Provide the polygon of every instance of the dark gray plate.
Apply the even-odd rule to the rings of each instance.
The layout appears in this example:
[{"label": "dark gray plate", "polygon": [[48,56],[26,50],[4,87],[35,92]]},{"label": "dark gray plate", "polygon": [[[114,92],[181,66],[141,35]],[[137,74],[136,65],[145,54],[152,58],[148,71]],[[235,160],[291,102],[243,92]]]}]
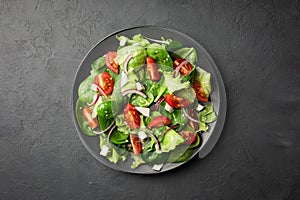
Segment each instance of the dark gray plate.
[{"label": "dark gray plate", "polygon": [[[135,27],[122,30],[115,32],[103,39],[91,49],[80,64],[73,84],[72,99],[73,117],[80,139],[88,151],[98,160],[102,163],[114,169],[125,172],[145,174],[158,173],[157,171],[152,170],[152,166],[148,165],[142,165],[136,169],[130,169],[132,159],[127,159],[127,161],[116,164],[111,163],[104,157],[99,155],[99,138],[86,136],[82,131],[79,126],[76,119],[76,102],[78,98],[78,88],[81,82],[88,76],[91,69],[90,67],[92,62],[109,51],[113,51],[116,50],[119,44],[115,36],[120,35],[131,37],[136,34],[142,33],[141,34],[151,38],[159,39],[162,37],[180,41],[187,47],[193,47],[197,50],[198,58],[197,66],[199,66],[211,73],[211,85],[212,89],[211,96],[211,101],[214,105],[214,109],[218,116],[218,120],[210,124],[210,128],[208,132],[202,134],[202,145],[194,151],[192,158],[198,153],[200,158],[202,158],[206,156],[213,148],[220,136],[225,121],[226,113],[226,95],[224,85],[221,76],[215,63],[207,52],[198,42],[186,35],[177,31],[159,27],[149,26],[143,27]],[[166,163],[160,172],[164,172],[175,168],[185,163]]]}]

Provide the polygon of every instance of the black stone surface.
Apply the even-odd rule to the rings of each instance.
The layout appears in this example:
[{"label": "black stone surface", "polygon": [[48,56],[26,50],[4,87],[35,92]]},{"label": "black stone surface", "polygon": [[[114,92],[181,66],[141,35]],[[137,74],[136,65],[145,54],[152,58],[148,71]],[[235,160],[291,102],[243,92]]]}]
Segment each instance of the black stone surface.
[{"label": "black stone surface", "polygon": [[[300,121],[299,109],[300,103],[300,4],[298,0],[288,1],[258,1],[252,0],[230,1],[84,1],[0,0],[0,199],[203,199],[297,199],[300,195],[299,163]],[[223,77],[227,92],[228,106],[227,120],[220,139],[211,153],[204,159],[194,159],[183,166],[169,172],[157,175],[136,175],[115,171],[101,164],[88,153],[79,140],[71,115],[71,92],[74,75],[81,60],[91,47],[106,35],[117,30],[138,25],[156,25],[181,31],[195,39],[205,47],[214,59]]]}]

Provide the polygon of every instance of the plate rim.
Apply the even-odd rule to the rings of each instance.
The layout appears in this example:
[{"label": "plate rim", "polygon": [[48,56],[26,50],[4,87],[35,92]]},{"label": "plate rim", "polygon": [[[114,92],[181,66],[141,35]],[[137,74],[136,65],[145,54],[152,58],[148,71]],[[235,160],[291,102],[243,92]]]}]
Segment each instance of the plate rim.
[{"label": "plate rim", "polygon": [[[197,152],[191,157],[195,159],[196,153],[200,159],[201,159],[208,155],[212,150],[216,144],[219,139],[222,132],[224,126],[227,113],[227,101],[226,92],[223,80],[219,70],[214,61],[210,55],[204,47],[197,41],[188,35],[173,29],[163,27],[155,25],[143,25],[141,26],[136,26],[120,29],[111,33],[107,35],[101,39],[94,45],[90,49],[85,55],[78,66],[75,74],[72,86],[71,98],[72,108],[73,121],[75,125],[77,133],[79,137],[81,142],[87,150],[95,159],[99,161],[105,166],[113,169],[119,171],[128,173],[139,174],[155,174],[160,173],[167,172],[182,165],[191,160],[190,158],[187,162],[177,163],[176,162],[177,166],[172,168],[166,169],[162,171],[153,171],[155,170],[142,172],[136,171],[131,171],[127,169],[120,168],[116,165],[113,167],[110,166],[95,155],[93,151],[86,142],[83,138],[82,133],[81,135],[82,130],[80,128],[76,118],[76,113],[74,109],[76,106],[77,98],[75,102],[74,96],[75,90],[76,79],[82,66],[84,62],[93,50],[104,41],[109,38],[119,33],[130,30],[134,29],[143,28],[153,28],[162,29],[181,35],[190,39],[194,42],[198,44],[201,49],[202,53],[204,53],[208,61],[211,65],[217,78],[216,80],[218,84],[219,90],[223,95],[220,94],[219,112],[223,113],[220,120],[218,115],[218,118],[215,125],[213,135],[216,136],[212,138],[211,135],[208,139],[205,146],[201,150],[201,152]],[[210,145],[207,144],[210,142]]]}]

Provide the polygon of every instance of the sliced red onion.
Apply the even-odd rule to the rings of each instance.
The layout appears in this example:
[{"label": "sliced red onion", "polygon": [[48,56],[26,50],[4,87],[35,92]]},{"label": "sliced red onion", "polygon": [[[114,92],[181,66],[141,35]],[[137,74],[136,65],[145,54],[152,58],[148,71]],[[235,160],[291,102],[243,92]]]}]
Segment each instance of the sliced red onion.
[{"label": "sliced red onion", "polygon": [[178,74],[181,68],[184,64],[189,63],[187,62],[189,61],[185,60],[179,64],[175,69],[174,72],[174,77],[173,75],[174,78],[177,77]]},{"label": "sliced red onion", "polygon": [[161,96],[163,97],[160,97],[158,101],[156,103],[154,107],[155,112],[157,109],[158,111],[158,109],[160,105],[165,99],[165,97]]},{"label": "sliced red onion", "polygon": [[90,107],[94,105],[95,105],[99,98],[99,94],[95,94],[97,95],[94,95],[93,100],[91,103],[87,103],[88,106]]},{"label": "sliced red onion", "polygon": [[182,109],[185,116],[190,120],[194,122],[199,123],[199,120],[195,119],[189,115],[188,114],[184,108]]},{"label": "sliced red onion", "polygon": [[113,131],[116,127],[116,125],[114,125],[110,130],[107,136],[106,141],[107,146],[110,146],[110,142],[109,142],[111,135],[113,132]]},{"label": "sliced red onion", "polygon": [[132,89],[128,90],[126,90],[122,92],[122,96],[124,96],[128,94],[133,93],[137,94],[145,98],[147,98],[147,95],[142,92],[138,90]]},{"label": "sliced red onion", "polygon": [[107,97],[107,96],[101,87],[96,84],[97,83],[92,83],[91,88],[92,90],[100,92],[103,96]]},{"label": "sliced red onion", "polygon": [[93,133],[99,135],[108,131],[109,129],[110,131],[110,129],[114,124],[115,121],[113,121],[107,128],[101,131],[93,131]]},{"label": "sliced red onion", "polygon": [[149,38],[145,36],[143,36],[144,38],[150,41],[164,44],[168,44],[166,45],[171,44],[167,41],[166,41],[154,39]]},{"label": "sliced red onion", "polygon": [[98,87],[99,87],[97,84],[93,83],[91,85],[91,90],[96,91],[98,91]]},{"label": "sliced red onion", "polygon": [[127,76],[128,72],[127,66],[131,58],[132,59],[133,58],[132,54],[129,54],[127,58],[125,59],[124,64],[124,71]]},{"label": "sliced red onion", "polygon": [[155,134],[153,132],[149,132],[154,138],[156,142],[157,149],[160,151],[161,150],[161,146],[159,141]]},{"label": "sliced red onion", "polygon": [[180,124],[175,124],[169,127],[160,135],[160,139],[162,139],[162,138],[166,133],[172,129],[174,129],[178,127],[179,125]]}]

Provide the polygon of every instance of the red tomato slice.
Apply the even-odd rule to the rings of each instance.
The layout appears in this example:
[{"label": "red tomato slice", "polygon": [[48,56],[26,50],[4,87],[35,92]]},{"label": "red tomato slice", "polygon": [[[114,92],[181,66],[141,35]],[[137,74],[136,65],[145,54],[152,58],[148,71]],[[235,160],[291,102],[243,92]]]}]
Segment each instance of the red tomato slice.
[{"label": "red tomato slice", "polygon": [[[98,75],[94,78],[94,82],[99,86],[100,86],[106,95],[108,95],[112,93],[114,86],[114,82],[112,78],[109,73],[105,72],[102,73]],[[100,95],[104,95],[101,93],[100,91]]]},{"label": "red tomato slice", "polygon": [[166,125],[169,125],[171,122],[169,118],[165,116],[156,116],[158,117],[154,117],[151,121],[148,126],[149,129],[152,129],[154,127],[158,127]]},{"label": "red tomato slice", "polygon": [[119,70],[118,65],[115,60],[116,56],[117,58],[117,53],[115,52],[108,52],[106,55],[105,59],[106,63],[106,66],[112,71],[117,74],[119,73]]},{"label": "red tomato slice", "polygon": [[94,129],[98,126],[98,123],[97,118],[92,118],[92,113],[91,109],[87,106],[86,105],[82,111],[83,115],[85,119],[88,123],[91,128]]},{"label": "red tomato slice", "polygon": [[190,102],[187,100],[181,97],[177,96],[176,96],[173,94],[167,94],[166,97],[166,102],[173,108],[182,108],[186,107],[190,105]]},{"label": "red tomato slice", "polygon": [[161,77],[156,64],[154,60],[155,59],[150,58],[152,57],[147,57],[147,65],[146,69],[148,74],[150,78],[150,80],[155,81],[159,81]]},{"label": "red tomato slice", "polygon": [[[190,73],[193,68],[193,65],[192,67],[191,63],[188,62],[182,66],[179,71],[182,76],[186,76],[190,74]],[[173,61],[173,65],[174,69],[178,66],[184,61],[186,60],[181,58],[176,58],[174,62]]]},{"label": "red tomato slice", "polygon": [[195,142],[196,142],[197,138],[196,133],[195,133],[191,131],[189,131],[183,130],[182,132],[181,130],[181,135],[185,138],[185,142],[183,143],[187,144],[191,144]]},{"label": "red tomato slice", "polygon": [[132,134],[130,134],[130,141],[132,145],[134,154],[140,154],[142,151],[142,144],[138,135]]},{"label": "red tomato slice", "polygon": [[131,129],[135,129],[139,128],[141,120],[138,112],[135,108],[131,103],[128,103],[124,110],[124,117],[126,122]]},{"label": "red tomato slice", "polygon": [[195,80],[193,84],[193,88],[196,94],[196,98],[200,101],[203,102],[208,102],[208,99],[200,83],[198,83],[200,82]]}]

